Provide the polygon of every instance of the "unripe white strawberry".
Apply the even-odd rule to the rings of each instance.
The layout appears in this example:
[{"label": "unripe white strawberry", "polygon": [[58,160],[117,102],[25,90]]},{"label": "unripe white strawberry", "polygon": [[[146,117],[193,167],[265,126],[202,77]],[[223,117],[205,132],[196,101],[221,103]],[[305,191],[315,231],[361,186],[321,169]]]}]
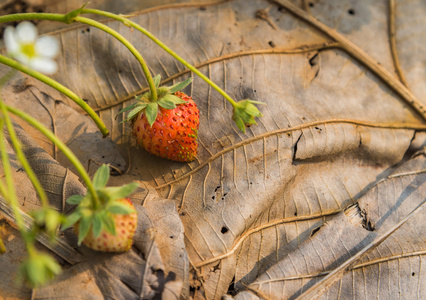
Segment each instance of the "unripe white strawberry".
[{"label": "unripe white strawberry", "polygon": [[95,174],[93,180],[93,190],[84,196],[80,195],[74,195],[67,199],[67,204],[78,205],[72,214],[67,216],[63,229],[64,230],[73,226],[78,238],[78,244],[83,243],[88,247],[97,251],[110,252],[124,252],[131,248],[137,225],[137,214],[133,204],[127,197],[137,189],[138,185],[136,182],[117,187],[106,187],[109,177],[109,167],[106,165],[102,165]]},{"label": "unripe white strawberry", "polygon": [[[113,214],[112,217],[115,227],[116,234],[114,235],[104,229],[100,233],[98,237],[94,237],[93,231],[90,231],[83,240],[82,243],[93,250],[105,252],[124,252],[129,250],[133,243],[133,237],[135,233],[137,225],[137,214],[135,213],[125,215],[121,214]],[[126,205],[134,211],[134,207],[129,198],[116,200],[116,201]],[[78,236],[78,224],[75,224],[74,229]]]}]

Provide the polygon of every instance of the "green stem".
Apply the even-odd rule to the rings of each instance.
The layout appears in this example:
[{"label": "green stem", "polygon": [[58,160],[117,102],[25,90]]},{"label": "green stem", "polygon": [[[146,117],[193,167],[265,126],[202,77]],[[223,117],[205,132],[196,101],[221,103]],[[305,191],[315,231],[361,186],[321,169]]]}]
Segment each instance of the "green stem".
[{"label": "green stem", "polygon": [[143,27],[125,17],[111,13],[99,10],[93,9],[82,9],[81,13],[83,14],[88,13],[95,14],[103,16],[117,20],[123,22],[124,25],[130,26],[138,30],[144,34],[158,45],[177,60],[189,69],[200,77],[217,91],[235,107],[236,103],[227,93],[218,86],[206,76],[193,66],[182,58],[153,35]]},{"label": "green stem", "polygon": [[11,22],[29,20],[43,20],[56,21],[64,23],[70,23],[68,19],[66,14],[43,13],[19,13],[17,14],[11,14],[0,16],[0,23]]},{"label": "green stem", "polygon": [[141,65],[143,71],[150,89],[151,93],[151,100],[156,101],[158,97],[157,92],[154,81],[147,65],[143,57],[133,45],[119,33],[107,26],[101,23],[88,18],[78,16],[74,19],[81,23],[89,25],[97,28],[109,34],[119,40],[123,45],[127,47],[130,52],[134,55]]},{"label": "green stem", "polygon": [[33,240],[27,231],[25,227],[25,223],[23,218],[18,208],[19,204],[17,200],[16,192],[10,163],[9,156],[7,152],[4,135],[4,120],[2,117],[0,120],[0,148],[1,156],[3,167],[4,174],[6,179],[6,183],[7,187],[3,186],[3,181],[0,185],[0,190],[7,202],[10,206],[12,210],[17,226],[24,240],[25,245],[28,251],[34,247]]},{"label": "green stem", "polygon": [[95,27],[106,32],[114,37],[127,47],[140,63],[148,84],[151,91],[151,99],[156,102],[157,98],[157,92],[155,86],[155,84],[148,67],[145,61],[142,56],[133,45],[129,42],[124,37],[114,30],[107,26],[101,23],[88,18],[77,16],[70,20],[68,15],[59,14],[41,13],[21,13],[19,14],[15,14],[3,16],[0,16],[0,23],[13,21],[28,20],[45,20],[56,21],[64,23],[70,23],[71,21],[75,21]]},{"label": "green stem", "polygon": [[3,101],[0,98],[0,109],[3,114],[7,130],[9,131],[9,135],[16,152],[17,157],[34,187],[36,191],[39,196],[41,203],[43,207],[47,208],[49,205],[48,199],[44,190],[41,184],[33,170],[30,165],[23,152],[20,142],[17,137],[16,133],[14,129],[6,108]]},{"label": "green stem", "polygon": [[94,200],[93,204],[95,209],[99,207],[100,203],[98,195],[94,188],[89,176],[83,166],[78,159],[68,147],[60,140],[48,129],[42,124],[24,112],[10,106],[6,106],[7,110],[25,121],[30,124],[38,130],[59,148],[62,152],[68,159],[72,163],[79,173],[82,179],[86,185],[88,190],[92,196]]},{"label": "green stem", "polygon": [[31,76],[50,86],[54,88],[68,97],[78,104],[92,119],[96,124],[102,133],[104,137],[109,134],[108,130],[105,125],[93,109],[83,100],[70,90],[56,81],[47,76],[28,67],[14,60],[0,54],[0,63],[1,63]]},{"label": "green stem", "polygon": [[2,186],[2,193],[4,198],[6,199],[12,210],[18,227],[23,236],[25,241],[28,242],[28,236],[27,236],[23,218],[19,211],[18,207],[18,203],[16,193],[10,162],[9,157],[6,146],[4,136],[4,118],[0,118],[0,148],[4,174],[6,180],[7,192],[3,190],[5,186]]},{"label": "green stem", "polygon": [[[47,208],[49,204],[46,194],[40,182],[31,167],[22,150],[21,144],[18,138],[14,129],[5,105],[3,101],[0,96],[0,109],[3,115],[4,120],[6,127],[9,132],[10,139],[15,149],[18,160],[20,161],[23,167],[34,187],[39,197],[43,207]],[[13,69],[10,71],[0,79],[0,91],[4,85],[12,76],[16,71]]]}]

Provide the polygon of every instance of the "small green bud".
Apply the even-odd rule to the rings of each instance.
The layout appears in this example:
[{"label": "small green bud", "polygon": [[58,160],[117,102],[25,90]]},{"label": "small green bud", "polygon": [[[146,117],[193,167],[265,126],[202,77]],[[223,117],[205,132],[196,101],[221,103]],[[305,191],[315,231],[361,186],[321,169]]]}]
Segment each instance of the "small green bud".
[{"label": "small green bud", "polygon": [[256,117],[262,117],[263,115],[254,104],[264,104],[264,103],[256,101],[250,100],[243,100],[238,102],[237,101],[237,105],[234,108],[233,116],[233,120],[234,120],[240,130],[245,133],[245,129],[247,125],[256,124],[257,124],[255,120],[253,119]]},{"label": "small green bud", "polygon": [[24,261],[21,265],[19,271],[19,276],[29,287],[34,288],[40,287],[48,282],[61,272],[61,268],[54,258],[47,254],[31,248],[29,252],[29,256]]}]

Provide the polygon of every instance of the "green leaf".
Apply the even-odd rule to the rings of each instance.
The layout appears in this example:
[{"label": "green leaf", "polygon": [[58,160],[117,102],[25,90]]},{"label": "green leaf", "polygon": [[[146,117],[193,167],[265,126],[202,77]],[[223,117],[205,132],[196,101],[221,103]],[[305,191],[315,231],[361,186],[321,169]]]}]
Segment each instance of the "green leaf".
[{"label": "green leaf", "polygon": [[113,219],[111,215],[107,213],[106,213],[102,215],[102,222],[105,227],[106,230],[113,235],[116,235],[115,224]]},{"label": "green leaf", "polygon": [[252,100],[245,100],[248,101],[250,103],[256,104],[267,105],[265,102],[258,101]]},{"label": "green leaf", "polygon": [[115,214],[120,214],[125,215],[137,212],[134,209],[127,205],[123,203],[119,202],[115,202],[113,203],[107,207],[107,209],[110,213]]},{"label": "green leaf", "polygon": [[148,92],[146,92],[140,95],[136,96],[135,95],[135,99],[140,103],[138,103],[139,105],[142,104],[148,104],[152,101],[150,101],[151,93],[149,90]]},{"label": "green leaf", "polygon": [[69,197],[66,201],[68,204],[72,205],[76,205],[80,204],[80,203],[84,198],[84,196],[80,195],[73,195]]},{"label": "green leaf", "polygon": [[158,104],[154,102],[147,105],[145,113],[148,121],[151,126],[152,126],[155,121],[157,117],[158,111]]},{"label": "green leaf", "polygon": [[52,243],[56,241],[57,235],[57,230],[61,224],[65,222],[65,216],[50,207],[44,207],[32,212],[31,214],[34,218],[34,222],[31,227],[31,238],[35,238],[41,232],[46,234],[49,238]]},{"label": "green leaf", "polygon": [[19,276],[26,282],[28,286],[32,288],[36,288],[41,286],[45,284],[56,275],[61,272],[61,267],[54,258],[47,254],[39,252],[35,249],[31,249],[29,253],[29,257],[24,260],[19,269]]},{"label": "green leaf", "polygon": [[157,90],[157,95],[158,99],[160,99],[169,94],[171,93],[169,91],[170,87],[168,87],[162,86],[164,87],[159,87]]},{"label": "green leaf", "polygon": [[161,81],[161,75],[159,74],[153,78],[156,89],[157,87],[158,89]]},{"label": "green leaf", "polygon": [[193,78],[191,77],[186,80],[182,82],[176,84],[170,87],[169,91],[170,93],[174,93],[181,90],[187,86],[191,83]]},{"label": "green leaf", "polygon": [[46,210],[42,208],[42,209],[35,210],[30,213],[31,215],[34,219],[35,223],[39,225],[43,225],[45,222]]},{"label": "green leaf", "polygon": [[250,115],[255,117],[259,117],[263,116],[261,112],[259,111],[257,107],[250,103],[248,103],[246,107],[245,112]]},{"label": "green leaf", "polygon": [[100,217],[98,213],[97,215],[96,212],[92,217],[92,228],[94,237],[97,238],[100,234],[102,231],[102,222]]},{"label": "green leaf", "polygon": [[43,264],[48,271],[49,274],[48,275],[49,279],[58,274],[61,273],[61,267],[58,263],[52,256],[45,254],[41,254],[42,256],[41,261],[42,259]]},{"label": "green leaf", "polygon": [[109,200],[115,200],[127,197],[133,193],[139,186],[139,184],[135,182],[122,186],[116,187],[108,187],[103,190],[108,196]]},{"label": "green leaf", "polygon": [[91,223],[91,218],[87,217],[85,217],[80,220],[80,221],[78,229],[78,245],[81,245],[82,242],[87,235],[89,231]]},{"label": "green leaf", "polygon": [[244,133],[246,133],[245,124],[243,120],[239,117],[237,118],[233,118],[235,122],[236,123],[238,128]]},{"label": "green leaf", "polygon": [[131,105],[124,108],[120,110],[118,114],[116,116],[115,118],[117,118],[118,115],[120,115],[120,114],[133,109],[134,108],[140,103],[137,102],[135,103],[134,103]]},{"label": "green leaf", "polygon": [[28,261],[27,260],[26,268],[25,272],[28,273],[23,276],[25,276],[26,275],[28,282],[31,286],[39,286],[47,281],[46,274],[42,265],[39,259],[30,257]]},{"label": "green leaf", "polygon": [[162,108],[167,109],[172,109],[176,108],[176,105],[171,101],[164,98],[168,97],[166,96],[164,97],[157,102]]},{"label": "green leaf", "polygon": [[253,125],[251,124],[257,125],[257,123],[253,117],[250,118],[249,118],[246,120],[243,121],[247,124],[245,125]]},{"label": "green leaf", "polygon": [[132,119],[137,116],[138,113],[144,109],[149,104],[144,103],[140,103],[129,113],[126,119],[121,122],[122,123],[126,122]]},{"label": "green leaf", "polygon": [[72,11],[65,15],[65,23],[69,24],[74,22],[75,21],[74,19],[81,14],[82,10],[90,3],[87,3],[82,6],[82,7]]},{"label": "green leaf", "polygon": [[82,218],[81,212],[77,210],[66,217],[64,224],[62,226],[62,230],[65,230],[71,227],[72,226]]},{"label": "green leaf", "polygon": [[56,211],[50,208],[46,210],[46,216],[45,221],[47,232],[50,233],[54,234],[56,231],[56,229],[60,226],[62,219],[62,215]]},{"label": "green leaf", "polygon": [[101,189],[105,187],[109,179],[110,174],[110,170],[108,165],[104,164],[100,166],[96,172],[93,178],[93,185],[95,189]]},{"label": "green leaf", "polygon": [[175,104],[182,104],[188,102],[183,100],[177,96],[169,94],[167,95],[162,99],[168,100],[174,103]]}]

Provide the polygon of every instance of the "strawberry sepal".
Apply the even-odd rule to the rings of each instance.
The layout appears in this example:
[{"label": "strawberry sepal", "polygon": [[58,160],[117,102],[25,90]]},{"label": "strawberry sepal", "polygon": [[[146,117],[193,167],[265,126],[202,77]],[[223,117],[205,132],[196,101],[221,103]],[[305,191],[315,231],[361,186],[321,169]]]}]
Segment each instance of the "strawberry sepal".
[{"label": "strawberry sepal", "polygon": [[169,88],[169,93],[172,94],[179,91],[183,89],[191,83],[193,78],[191,77],[186,80],[182,82],[176,84],[170,87]]},{"label": "strawberry sepal", "polygon": [[117,116],[125,112],[130,111],[125,119],[121,123],[133,120],[137,116],[141,113],[145,114],[151,127],[157,118],[158,112],[158,106],[168,110],[176,108],[176,105],[187,103],[181,99],[173,94],[179,91],[189,85],[192,81],[192,77],[184,81],[171,86],[164,87],[160,87],[161,77],[162,76],[158,75],[153,78],[156,87],[158,100],[154,101],[151,100],[151,93],[150,91],[143,94],[135,97],[137,102],[132,104],[131,105],[120,110]]},{"label": "strawberry sepal", "polygon": [[150,125],[152,126],[156,119],[158,114],[158,104],[157,102],[153,102],[149,104],[148,104],[145,110],[145,114]]}]

